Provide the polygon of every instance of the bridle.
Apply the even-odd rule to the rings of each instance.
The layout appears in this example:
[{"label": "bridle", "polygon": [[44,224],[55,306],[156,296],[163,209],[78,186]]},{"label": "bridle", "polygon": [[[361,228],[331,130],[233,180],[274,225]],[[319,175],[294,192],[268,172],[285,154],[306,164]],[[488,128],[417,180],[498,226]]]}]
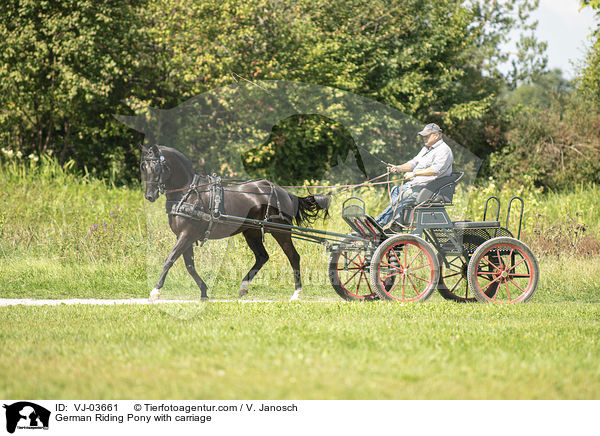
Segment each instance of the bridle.
[{"label": "bridle", "polygon": [[[155,181],[146,181],[146,186],[151,185],[158,185],[159,193],[164,194],[166,188],[165,187],[166,182],[170,176],[171,172],[170,168],[166,162],[165,158],[159,151],[158,157],[150,157],[148,156],[152,150],[148,154],[142,161],[140,165],[140,169],[143,173],[146,167],[150,164],[155,164],[152,171],[153,175],[155,172],[155,168],[158,168],[158,179]],[[152,154],[155,155],[154,151]]]}]

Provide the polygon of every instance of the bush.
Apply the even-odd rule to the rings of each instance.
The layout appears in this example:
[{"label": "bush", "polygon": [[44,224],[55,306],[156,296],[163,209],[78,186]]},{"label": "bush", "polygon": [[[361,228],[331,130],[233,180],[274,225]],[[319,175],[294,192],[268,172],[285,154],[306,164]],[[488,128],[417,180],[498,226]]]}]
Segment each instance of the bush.
[{"label": "bush", "polygon": [[513,127],[508,134],[508,144],[502,150],[491,155],[489,162],[494,177],[501,183],[511,180],[521,183],[526,175],[531,176],[536,186],[551,189],[563,189],[581,184],[600,183],[600,107],[583,98],[575,91],[555,99],[549,108],[544,108],[516,106],[511,113]]}]

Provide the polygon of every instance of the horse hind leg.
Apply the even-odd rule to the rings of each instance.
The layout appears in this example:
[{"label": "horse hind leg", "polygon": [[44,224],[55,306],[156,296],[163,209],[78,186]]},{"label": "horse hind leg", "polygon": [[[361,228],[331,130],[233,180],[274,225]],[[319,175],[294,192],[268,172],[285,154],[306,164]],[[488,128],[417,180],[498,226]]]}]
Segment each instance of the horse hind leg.
[{"label": "horse hind leg", "polygon": [[192,277],[196,283],[200,290],[201,294],[201,300],[208,300],[207,290],[207,286],[200,276],[198,274],[195,268],[195,265],[193,251],[193,245],[183,252],[183,256],[186,268],[188,272]]},{"label": "horse hind leg", "polygon": [[295,287],[294,295],[290,299],[290,301],[298,301],[302,292],[302,288],[300,268],[300,256],[292,242],[291,234],[273,232],[272,234],[285,253],[289,261],[294,273]]},{"label": "horse hind leg", "polygon": [[255,263],[245,276],[242,281],[239,292],[239,298],[243,297],[248,294],[249,284],[257,273],[268,260],[269,256],[262,241],[262,236],[260,231],[252,230],[247,230],[242,233],[248,245],[255,255]]}]

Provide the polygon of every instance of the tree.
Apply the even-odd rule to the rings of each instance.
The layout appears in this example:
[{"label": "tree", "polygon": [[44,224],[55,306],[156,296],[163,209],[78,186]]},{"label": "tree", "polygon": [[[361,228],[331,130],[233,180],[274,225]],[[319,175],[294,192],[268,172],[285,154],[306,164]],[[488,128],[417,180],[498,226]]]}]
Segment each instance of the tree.
[{"label": "tree", "polygon": [[0,141],[9,148],[18,150],[25,155],[32,153],[54,152],[61,162],[71,159],[99,175],[122,179],[127,177],[127,169],[135,165],[132,145],[136,139],[135,135],[112,117],[113,113],[127,111],[121,100],[142,89],[139,82],[144,65],[139,56],[144,47],[143,23],[138,12],[145,2],[141,0],[114,1],[70,0],[61,1],[18,0],[0,3]]},{"label": "tree", "polygon": [[[338,88],[387,104],[423,122],[438,121],[450,135],[482,156],[503,146],[504,123],[496,100],[507,80],[522,80],[543,66],[542,46],[530,38],[525,40],[510,77],[503,77],[497,66],[509,59],[500,48],[515,27],[528,33],[534,26],[527,17],[539,0],[292,0],[250,0],[242,3],[232,0],[115,0],[91,1],[14,0],[0,4],[0,143],[25,155],[53,150],[63,161],[71,157],[101,175],[117,174],[133,178],[136,135],[111,117],[147,106],[164,109],[174,107],[194,95],[238,81],[269,79],[306,82]],[[292,137],[302,138],[306,133],[292,131],[312,123],[286,123]],[[323,150],[330,146],[331,135],[323,135]]]},{"label": "tree", "polygon": [[[588,52],[581,68],[581,72],[579,78],[579,91],[586,96],[596,107],[600,107],[600,21],[599,25],[591,36],[594,40],[593,44],[588,51]],[[582,7],[590,7],[596,10],[596,16],[600,19],[600,0],[581,0]]]},{"label": "tree", "polygon": [[[528,33],[536,26],[529,22],[529,12],[538,6],[538,0],[485,1],[481,0],[408,0],[400,2],[388,0],[299,0],[292,2],[269,0],[250,0],[242,4],[233,0],[205,0],[191,3],[178,0],[155,0],[147,12],[156,26],[151,30],[154,44],[161,47],[165,81],[159,87],[167,91],[148,100],[130,98],[131,106],[136,109],[148,104],[157,107],[173,106],[194,95],[238,81],[280,80],[299,81],[335,87],[377,100],[424,122],[439,122],[448,134],[483,157],[503,145],[502,132],[506,129],[496,100],[507,80],[497,67],[510,59],[500,48],[512,29],[521,28]],[[515,61],[510,80],[521,80],[543,68],[542,46],[530,37],[522,46],[523,55]],[[306,133],[294,132],[294,123],[287,122],[290,137],[304,137]]]},{"label": "tree", "polygon": [[[553,189],[562,189],[589,183],[600,183],[600,71],[600,32],[597,28],[592,36],[595,40],[581,66],[579,77],[575,80],[576,88],[565,82],[557,70],[539,76],[535,83],[524,84],[506,94],[505,100],[509,108],[511,130],[507,133],[508,145],[490,157],[490,162],[498,179],[502,182],[523,183],[528,179],[537,185]],[[583,0],[579,3],[584,7],[593,7],[600,13],[600,2],[596,0]]]},{"label": "tree", "polygon": [[600,0],[581,0],[581,3],[582,7],[589,6],[595,9],[600,9]]},{"label": "tree", "polygon": [[573,84],[563,77],[563,72],[559,69],[555,69],[538,75],[537,79],[530,83],[524,83],[514,89],[508,89],[502,96],[509,108],[528,107],[542,110],[549,109],[554,105],[564,105],[567,95],[573,91]]}]

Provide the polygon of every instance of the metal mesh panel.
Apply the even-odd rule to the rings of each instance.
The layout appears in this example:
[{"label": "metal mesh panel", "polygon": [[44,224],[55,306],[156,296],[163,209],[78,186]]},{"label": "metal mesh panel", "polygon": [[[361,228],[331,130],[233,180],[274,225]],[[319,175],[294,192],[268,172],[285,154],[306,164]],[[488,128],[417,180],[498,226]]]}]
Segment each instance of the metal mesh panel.
[{"label": "metal mesh panel", "polygon": [[449,253],[458,252],[456,247],[451,238],[452,237],[457,241],[460,246],[461,242],[461,239],[453,229],[437,229],[433,228],[425,230],[425,232],[428,236],[428,238],[437,250],[443,253]]},{"label": "metal mesh panel", "polygon": [[468,229],[457,229],[456,232],[459,238],[459,242],[463,244],[468,254],[470,255],[484,242],[492,238],[499,237],[513,237],[510,231],[504,228],[501,227],[497,228],[490,228]]}]

